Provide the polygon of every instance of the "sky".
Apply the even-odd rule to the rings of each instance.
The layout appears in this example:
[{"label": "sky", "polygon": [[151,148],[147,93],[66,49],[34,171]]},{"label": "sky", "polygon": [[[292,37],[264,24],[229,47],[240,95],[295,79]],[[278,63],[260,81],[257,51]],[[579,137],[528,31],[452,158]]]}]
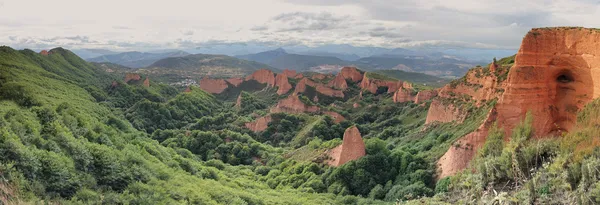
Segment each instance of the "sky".
[{"label": "sky", "polygon": [[117,51],[171,49],[181,49],[240,43],[252,43],[276,46],[302,45],[313,46],[332,44],[343,44],[392,48],[450,47],[488,49],[518,49],[524,35],[533,27],[568,26],[600,27],[600,0],[431,0],[226,0],[49,0],[0,0],[0,44],[18,48],[45,49],[59,46],[73,49],[90,48],[108,49]]}]

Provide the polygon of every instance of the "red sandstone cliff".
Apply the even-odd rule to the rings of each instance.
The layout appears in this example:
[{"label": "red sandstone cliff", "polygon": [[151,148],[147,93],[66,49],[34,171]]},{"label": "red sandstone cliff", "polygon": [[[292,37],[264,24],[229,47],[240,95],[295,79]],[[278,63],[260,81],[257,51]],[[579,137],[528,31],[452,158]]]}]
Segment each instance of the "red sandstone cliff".
[{"label": "red sandstone cliff", "polygon": [[390,93],[396,92],[399,88],[401,88],[403,84],[402,81],[395,81],[376,79],[372,79],[367,77],[367,73],[365,72],[361,82],[360,87],[369,91],[374,94],[377,93],[378,88],[381,87],[388,87],[387,92]]},{"label": "red sandstone cliff", "polygon": [[48,56],[49,54],[50,53],[46,50],[43,50],[39,53],[44,56]]},{"label": "red sandstone cliff", "polygon": [[226,81],[236,87],[240,85],[244,80],[243,78],[230,78],[226,80]]},{"label": "red sandstone cliff", "polygon": [[344,93],[340,90],[336,90],[319,83],[317,83],[307,78],[303,78],[303,79],[299,81],[295,88],[294,94],[295,93],[304,93],[306,90],[306,86],[310,86],[315,88],[317,92],[321,93],[321,94],[333,97],[337,97],[342,98],[344,97]]},{"label": "red sandstone cliff", "polygon": [[297,74],[297,72],[295,70],[285,69],[282,73],[287,76],[291,78],[294,78]]},{"label": "red sandstone cliff", "polygon": [[327,86],[330,87],[335,88],[340,90],[344,90],[348,88],[348,86],[346,80],[342,74],[340,73],[338,73],[334,79],[329,82],[328,82]]},{"label": "red sandstone cliff", "polygon": [[422,90],[424,91],[419,91],[416,96],[415,95],[414,102],[417,104],[419,104],[432,99],[438,95],[437,90]]},{"label": "red sandstone cliff", "polygon": [[329,111],[324,111],[326,112],[322,112],[325,114],[331,116],[334,120],[335,123],[339,123],[345,120],[345,118],[340,114],[335,112]]},{"label": "red sandstone cliff", "polygon": [[141,80],[141,76],[139,74],[135,73],[126,73],[126,75],[124,81],[126,83],[127,83],[132,80],[137,81]]},{"label": "red sandstone cliff", "polygon": [[340,166],[350,161],[356,160],[366,155],[365,145],[363,141],[360,133],[356,126],[352,126],[345,131],[343,138],[343,143],[337,147],[327,152],[331,159],[326,162],[331,166]]},{"label": "red sandstone cliff", "polygon": [[146,87],[150,87],[150,81],[148,76],[146,76],[146,78],[143,83],[143,86]]},{"label": "red sandstone cliff", "polygon": [[275,77],[273,72],[269,70],[265,69],[261,69],[257,71],[256,71],[251,75],[246,77],[245,79],[246,81],[251,80],[255,80],[259,82],[259,83],[266,84],[269,86],[274,86],[275,84]]},{"label": "red sandstone cliff", "polygon": [[275,86],[278,86],[277,94],[280,95],[287,93],[288,91],[292,89],[292,85],[288,82],[288,76],[287,76],[284,74],[277,74],[275,80]]},{"label": "red sandstone cliff", "polygon": [[411,89],[400,88],[394,93],[393,97],[393,101],[396,103],[400,103],[414,101],[415,96],[413,96],[413,90]]},{"label": "red sandstone cliff", "polygon": [[[508,74],[508,78],[502,87],[505,91],[501,95],[497,104],[481,127],[476,131],[462,138],[455,143],[459,147],[469,144],[473,149],[462,149],[450,148],[446,154],[438,162],[442,177],[451,175],[467,167],[472,158],[485,141],[489,127],[489,122],[496,121],[497,125],[505,130],[505,136],[510,136],[510,130],[516,126],[525,116],[528,111],[533,115],[533,129],[536,137],[542,137],[563,132],[568,132],[574,126],[577,112],[586,104],[600,95],[600,63],[600,32],[593,29],[575,28],[544,28],[540,29],[533,29],[526,35],[516,56],[514,65]],[[496,65],[491,65],[489,70],[497,70],[501,68]],[[490,94],[481,94],[480,98],[485,99]],[[481,81],[489,81],[482,77]]]},{"label": "red sandstone cliff", "polygon": [[259,118],[252,122],[245,123],[246,128],[254,132],[258,132],[263,131],[267,129],[268,125],[272,120],[271,116],[269,115]]},{"label": "red sandstone cliff", "polygon": [[317,73],[313,75],[312,74],[311,79],[316,80],[323,80],[327,78],[327,75],[319,73]]},{"label": "red sandstone cliff", "polygon": [[228,86],[227,82],[223,79],[211,79],[207,77],[204,77],[204,78],[200,80],[199,85],[201,89],[207,92],[215,94],[219,94],[223,92],[224,90],[228,88]]},{"label": "red sandstone cliff", "polygon": [[363,79],[363,75],[357,68],[353,67],[343,67],[340,72],[344,79],[349,79],[353,81],[354,82],[358,82],[362,80]]},{"label": "red sandstone cliff", "polygon": [[279,101],[276,106],[272,108],[270,112],[273,113],[281,112],[294,113],[312,112],[316,112],[319,111],[319,107],[315,106],[307,105],[302,102],[296,94],[291,94],[286,98]]}]

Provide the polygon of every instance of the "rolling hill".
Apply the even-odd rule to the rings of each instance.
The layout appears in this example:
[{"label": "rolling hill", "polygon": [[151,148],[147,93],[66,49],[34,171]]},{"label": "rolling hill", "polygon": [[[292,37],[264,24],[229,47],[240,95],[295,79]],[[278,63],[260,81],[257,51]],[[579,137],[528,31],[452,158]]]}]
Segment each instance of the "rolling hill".
[{"label": "rolling hill", "polygon": [[108,62],[117,64],[122,65],[127,67],[136,68],[146,67],[161,59],[172,57],[180,57],[190,55],[189,53],[182,51],[171,51],[173,52],[157,53],[133,52],[127,52],[115,54],[99,56],[94,58],[88,59],[88,61],[93,62]]}]

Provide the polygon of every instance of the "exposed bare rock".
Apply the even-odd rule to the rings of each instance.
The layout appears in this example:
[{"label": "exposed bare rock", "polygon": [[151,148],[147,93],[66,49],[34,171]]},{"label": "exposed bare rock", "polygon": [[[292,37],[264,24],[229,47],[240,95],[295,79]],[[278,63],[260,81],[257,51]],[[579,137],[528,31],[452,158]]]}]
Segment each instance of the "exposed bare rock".
[{"label": "exposed bare rock", "polygon": [[317,83],[307,78],[305,78],[301,79],[296,86],[294,93],[304,93],[306,90],[306,86],[310,86],[315,88],[317,92],[321,93],[321,94],[333,97],[337,97],[342,98],[344,97],[344,93],[340,90],[336,90],[326,86],[319,83]]},{"label": "exposed bare rock", "polygon": [[241,92],[238,96],[238,97],[236,101],[235,108],[239,108],[237,109],[241,108],[242,104],[242,96]]},{"label": "exposed bare rock", "polygon": [[268,124],[272,121],[272,119],[270,115],[269,115],[259,118],[252,122],[245,123],[245,127],[254,132],[258,132],[266,130],[268,128]]},{"label": "exposed bare rock", "polygon": [[132,80],[137,81],[141,80],[141,76],[139,74],[135,73],[126,73],[126,75],[124,81],[126,83],[127,83]]},{"label": "exposed bare rock", "polygon": [[265,69],[261,69],[257,71],[256,71],[251,75],[246,77],[245,80],[247,81],[251,80],[255,80],[260,83],[265,84],[266,84],[271,87],[275,85],[275,78],[274,73],[270,70]]},{"label": "exposed bare rock", "polygon": [[413,96],[413,90],[411,89],[400,88],[394,93],[393,97],[393,101],[396,103],[410,102],[414,101],[415,96]]},{"label": "exposed bare rock", "polygon": [[343,143],[337,147],[327,152],[331,159],[326,162],[331,166],[340,166],[350,161],[356,160],[366,155],[365,145],[363,141],[360,133],[356,126],[352,126],[345,131],[343,138]]},{"label": "exposed bare rock", "polygon": [[146,76],[146,78],[143,83],[143,86],[146,87],[150,87],[150,81],[148,76]]},{"label": "exposed bare rock", "polygon": [[224,90],[228,88],[228,86],[227,82],[223,79],[211,79],[207,77],[204,77],[204,78],[200,80],[199,85],[201,89],[207,92],[215,94],[219,94],[223,92]]},{"label": "exposed bare rock", "polygon": [[357,103],[354,103],[353,106],[353,108],[358,108],[361,106]]},{"label": "exposed bare rock", "polygon": [[316,80],[323,80],[327,78],[327,75],[319,73],[317,73],[313,75],[312,74],[311,79]]},{"label": "exposed bare rock", "polygon": [[330,87],[335,88],[340,90],[344,90],[348,88],[348,86],[346,80],[342,74],[340,73],[338,73],[334,79],[329,82],[328,82],[327,86]]},{"label": "exposed bare rock", "polygon": [[39,53],[44,56],[48,56],[49,54],[50,53],[46,50],[43,50]]},{"label": "exposed bare rock", "polygon": [[432,99],[437,96],[437,90],[422,90],[424,91],[419,91],[414,99],[414,102],[417,104],[419,104]]},{"label": "exposed bare rock", "polygon": [[295,70],[285,69],[282,73],[287,76],[291,78],[294,78],[297,74],[297,72]]},{"label": "exposed bare rock", "polygon": [[244,80],[243,78],[230,78],[226,80],[228,82],[234,86],[236,87],[240,85]]},{"label": "exposed bare rock", "polygon": [[284,74],[277,74],[276,77],[275,82],[275,86],[278,86],[277,94],[280,95],[285,94],[290,90],[292,89],[292,85],[288,82],[288,77]]},{"label": "exposed bare rock", "polygon": [[426,120],[426,125],[435,122],[453,122],[462,123],[466,117],[466,111],[463,111],[455,106],[454,104],[445,104],[439,99],[434,99],[431,104],[428,112]]},{"label": "exposed bare rock", "polygon": [[191,88],[189,85],[184,91],[184,93],[190,93],[191,92]]},{"label": "exposed bare rock", "polygon": [[387,87],[387,93],[391,93],[395,92],[400,88],[401,88],[403,84],[402,81],[392,81],[388,80],[372,79],[367,77],[367,73],[365,73],[362,79],[362,81],[360,85],[361,88],[369,91],[374,94],[377,93],[378,88],[381,87]]},{"label": "exposed bare rock", "polygon": [[322,112],[325,114],[331,116],[334,120],[335,123],[339,123],[345,120],[345,118],[340,114],[336,112],[328,111],[324,111],[326,112]]},{"label": "exposed bare rock", "polygon": [[277,105],[270,110],[271,113],[283,112],[290,113],[301,113],[308,112],[310,113],[319,111],[319,107],[311,105],[307,105],[302,102],[296,94],[291,94],[286,98],[279,101]]},{"label": "exposed bare rock", "polygon": [[355,67],[343,67],[340,72],[344,79],[349,79],[353,81],[354,82],[358,82],[362,80],[363,78],[363,74]]}]

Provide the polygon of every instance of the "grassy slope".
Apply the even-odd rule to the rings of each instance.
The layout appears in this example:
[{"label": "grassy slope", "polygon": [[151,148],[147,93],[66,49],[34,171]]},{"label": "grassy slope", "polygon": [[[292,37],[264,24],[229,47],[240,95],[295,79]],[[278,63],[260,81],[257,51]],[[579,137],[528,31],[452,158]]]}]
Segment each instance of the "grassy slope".
[{"label": "grassy slope", "polygon": [[[1,157],[2,173],[12,173],[12,180],[19,180],[20,198],[26,201],[37,201],[45,198],[51,201],[64,199],[58,198],[53,194],[61,193],[73,196],[72,201],[78,203],[98,203],[103,200],[107,203],[174,204],[186,203],[227,204],[303,204],[326,204],[337,203],[335,195],[302,193],[294,190],[282,189],[274,190],[257,181],[252,171],[245,166],[210,166],[178,151],[160,145],[126,123],[126,128],[122,130],[105,124],[107,118],[112,117],[125,121],[113,116],[109,108],[95,102],[94,98],[80,86],[90,83],[107,86],[109,77],[91,65],[63,50],[54,50],[52,55],[44,56],[28,51],[17,51],[4,47],[0,51],[0,62],[1,86],[6,86],[10,83],[19,83],[27,92],[21,94],[33,97],[38,105],[30,107],[17,105],[14,99],[5,98],[6,90],[1,93],[3,97],[0,101],[0,123],[7,126],[0,127],[0,139],[3,145],[13,145],[0,149],[4,153],[15,153]],[[147,177],[143,180],[127,183],[123,192],[111,190],[99,185],[104,179],[96,174],[89,174],[86,169],[78,166],[81,156],[89,156],[93,167],[100,170],[102,162],[114,164],[116,171]],[[58,110],[59,105],[66,106],[50,125],[38,119],[38,109]],[[38,171],[27,169],[23,156],[29,156],[28,160],[39,160],[50,163],[58,163],[56,167],[50,164],[40,166]],[[68,181],[75,183],[72,194],[62,185]],[[48,133],[43,129],[49,126],[58,129],[59,135]],[[193,174],[181,168],[185,164],[197,170],[197,174]],[[107,137],[112,143],[99,143],[98,138]],[[41,178],[27,176],[32,173],[39,174]],[[108,176],[119,177],[119,173],[113,173]],[[141,173],[128,173],[134,169]],[[102,157],[108,157],[109,161],[104,162]],[[51,148],[50,144],[55,144],[59,146]],[[14,165],[6,164],[13,160]],[[33,156],[23,155],[30,152]],[[80,154],[73,154],[76,149]],[[88,181],[81,181],[83,176]]]}]

